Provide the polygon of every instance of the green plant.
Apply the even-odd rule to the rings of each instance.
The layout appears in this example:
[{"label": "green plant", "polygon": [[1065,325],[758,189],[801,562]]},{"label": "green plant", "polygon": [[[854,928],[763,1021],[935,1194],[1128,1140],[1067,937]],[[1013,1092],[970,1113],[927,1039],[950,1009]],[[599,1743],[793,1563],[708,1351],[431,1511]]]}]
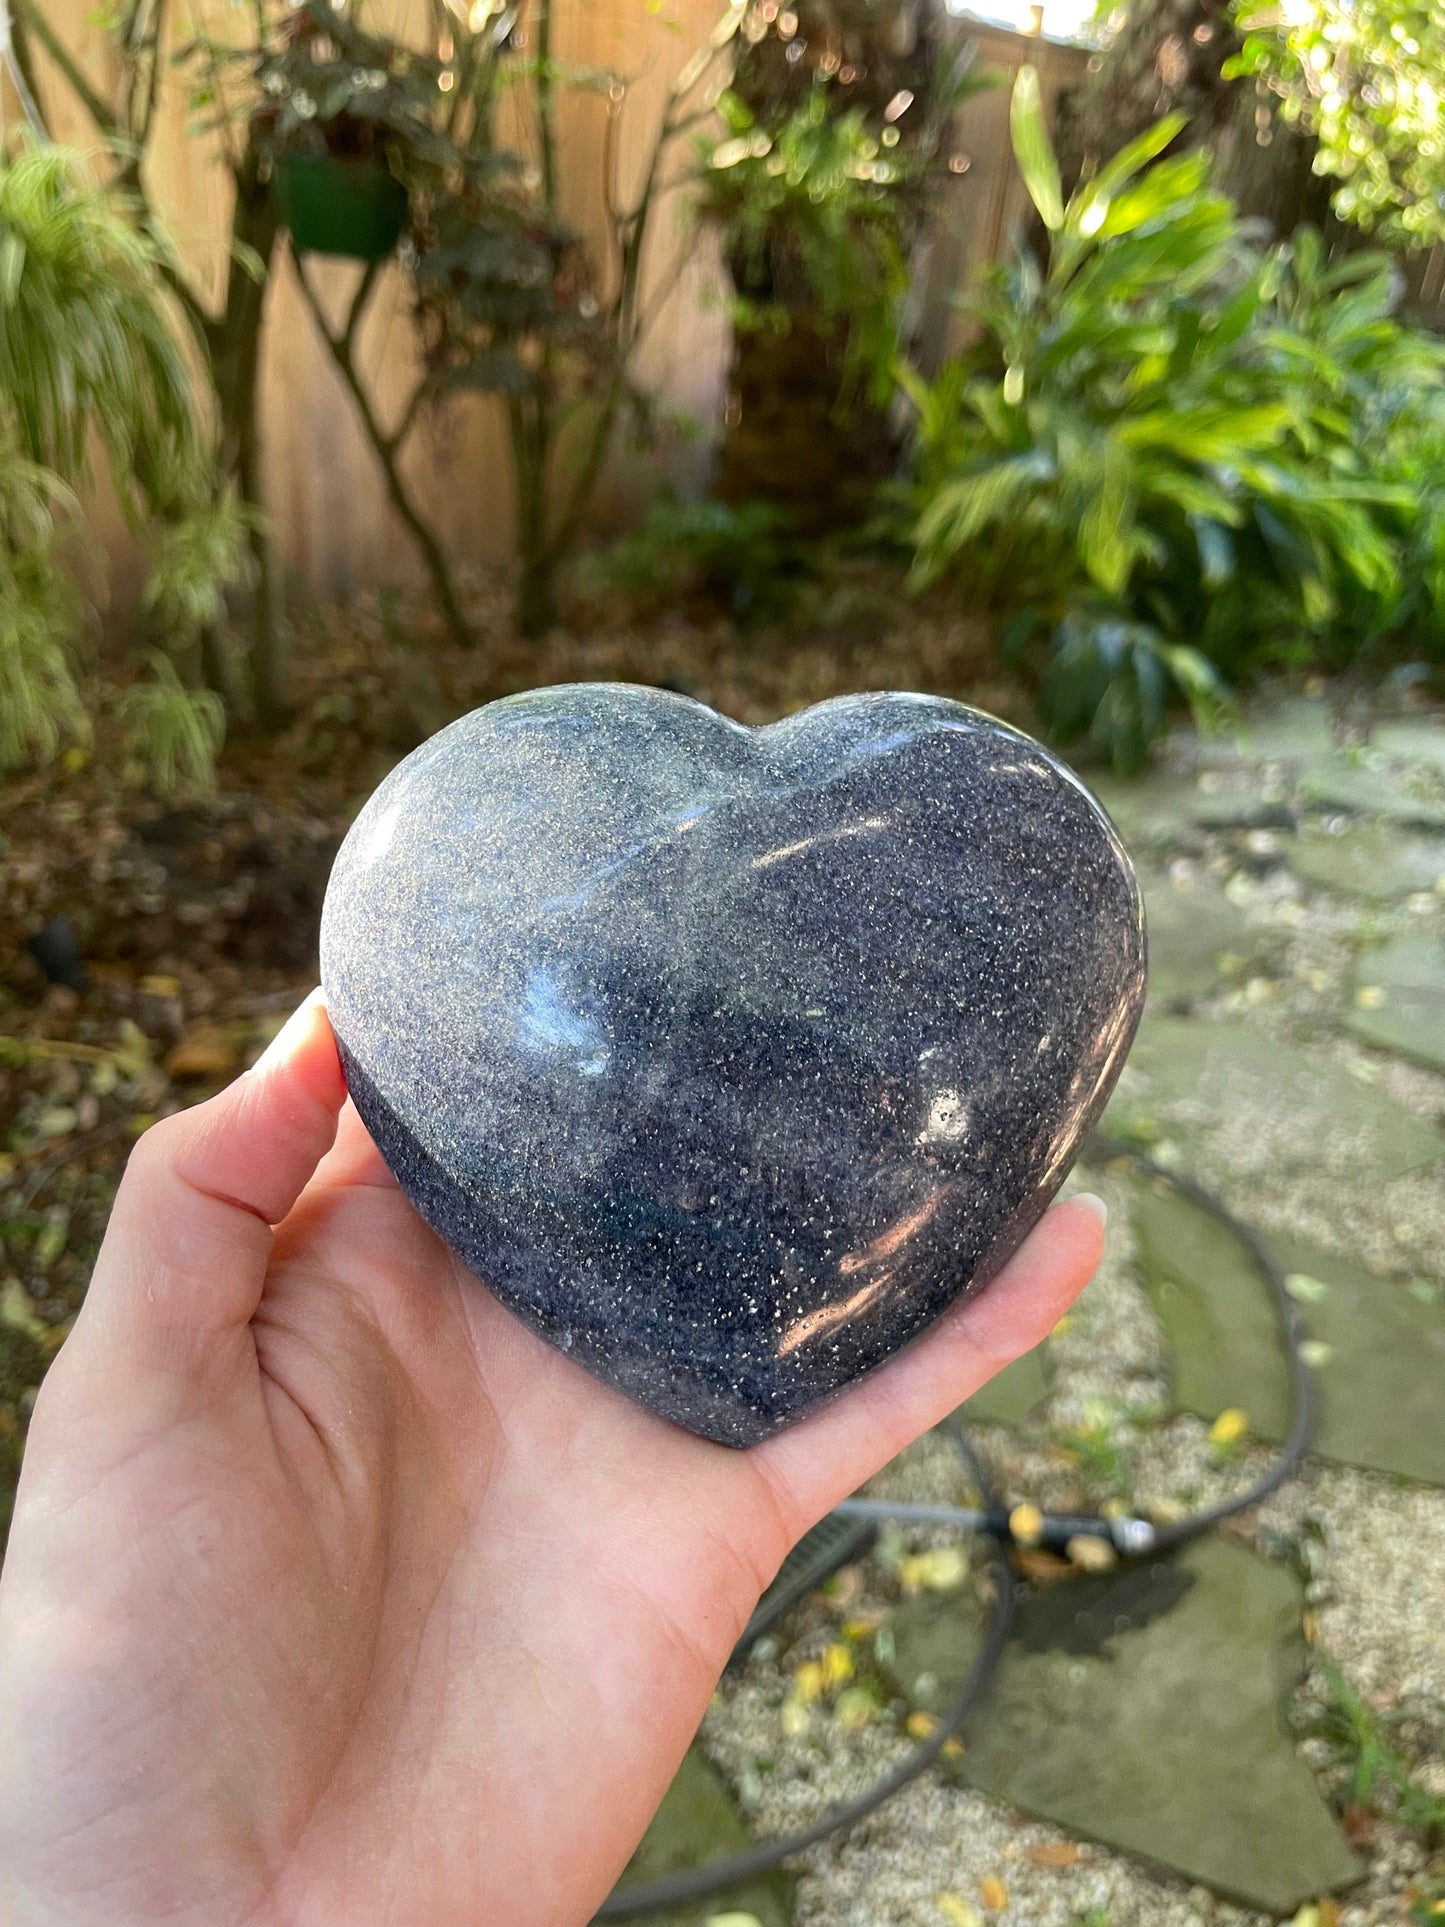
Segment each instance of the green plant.
[{"label": "green plant", "polygon": [[[113,85],[99,86],[53,22],[54,9],[37,0],[11,0],[13,47],[39,125],[47,125],[51,92],[61,88],[88,122],[109,170],[116,212],[124,213],[151,248],[153,270],[173,298],[196,350],[201,378],[210,385],[218,429],[213,495],[216,505],[234,500],[241,506],[251,592],[243,677],[239,678],[219,622],[208,623],[198,639],[205,680],[262,721],[276,721],[284,710],[280,597],[270,533],[264,514],[258,398],[262,320],[278,228],[266,157],[254,126],[227,111],[227,76],[202,42],[171,60],[176,22],[171,0],[118,0],[95,16]],[[147,159],[171,87],[180,75],[199,117],[211,117],[220,126],[222,154],[232,193],[224,278],[218,299],[209,287],[210,265],[193,279],[149,201]],[[283,0],[255,0],[227,10],[227,23],[254,37],[267,33],[271,17],[287,11]]]},{"label": "green plant", "polygon": [[448,142],[435,123],[447,63],[435,54],[366,30],[357,7],[348,12],[323,0],[301,0],[250,48],[216,47],[213,72],[229,65],[242,67],[248,83],[247,109],[267,154],[273,159],[295,154],[384,159],[403,179],[420,164],[446,165],[452,157]]},{"label": "green plant", "polygon": [[[64,150],[38,146],[0,163],[0,689],[0,762],[53,753],[63,739],[86,733],[74,657],[81,607],[55,554],[56,517],[78,512],[70,484],[86,479],[92,438],[101,446],[119,501],[150,555],[144,601],[175,650],[188,652],[201,625],[216,618],[224,585],[239,575],[242,533],[236,515],[214,495],[209,442],[194,407],[188,371],[167,317],[156,251],[111,192],[88,183]],[[168,658],[159,683],[174,714],[202,701],[183,686]]]},{"label": "green plant", "polygon": [[842,337],[841,400],[861,385],[875,401],[887,398],[897,351],[899,319],[909,283],[905,233],[897,202],[916,181],[925,163],[916,150],[885,145],[860,106],[833,111],[828,80],[820,78],[806,98],[770,130],[736,93],[726,90],[717,102],[724,134],[700,141],[699,211],[717,226],[735,283],[734,320],[740,328],[787,330],[794,312],[803,307]]},{"label": "green plant", "polygon": [[1286,118],[1304,126],[1317,140],[1316,170],[1337,180],[1331,203],[1339,218],[1406,245],[1428,247],[1445,238],[1445,107],[1440,80],[1445,68],[1445,17],[1439,6],[1418,0],[1297,0],[1262,11],[1255,0],[1245,0],[1234,11],[1245,38],[1241,52],[1225,66],[1227,75],[1257,78],[1279,97]]},{"label": "green plant", "polygon": [[754,502],[735,505],[708,500],[683,500],[667,495],[654,503],[640,524],[617,542],[598,561],[600,579],[642,607],[653,608],[695,596],[707,596],[744,624],[766,621],[786,613],[809,569],[810,550],[787,533],[784,517],[772,503]]},{"label": "green plant", "polygon": [[[1206,152],[1163,156],[1182,124],[1167,117],[1065,198],[1031,69],[1016,84],[1011,120],[1017,161],[1047,238],[1041,258],[1027,248],[988,274],[966,304],[979,332],[975,347],[928,383],[906,376],[917,413],[909,503],[918,585],[949,577],[1014,617],[1007,635],[1015,648],[1045,636],[1045,712],[1066,735],[1086,734],[1122,769],[1139,765],[1172,700],[1182,697],[1208,722],[1223,703],[1226,683],[1264,664],[1291,664],[1400,633],[1411,616],[1405,558],[1413,542],[1442,554],[1438,499],[1417,486],[1439,441],[1445,350],[1390,319],[1391,277],[1375,256],[1329,265],[1312,231],[1266,255],[1211,183]],[[1434,597],[1441,576],[1437,558],[1422,593]]]},{"label": "green plant", "polygon": [[139,753],[146,759],[153,784],[163,794],[204,793],[213,786],[215,756],[225,735],[225,711],[220,697],[209,690],[193,691],[185,688],[168,656],[152,653],[153,679],[127,688],[120,696],[119,709]]},{"label": "green plant", "polygon": [[1303,1707],[1301,1724],[1307,1733],[1326,1742],[1333,1766],[1342,1776],[1348,1801],[1373,1808],[1399,1824],[1436,1841],[1445,1836],[1445,1799],[1425,1788],[1415,1776],[1409,1758],[1390,1736],[1409,1716],[1408,1709],[1398,1707],[1383,1712],[1370,1704],[1332,1661],[1321,1660],[1322,1690]]}]

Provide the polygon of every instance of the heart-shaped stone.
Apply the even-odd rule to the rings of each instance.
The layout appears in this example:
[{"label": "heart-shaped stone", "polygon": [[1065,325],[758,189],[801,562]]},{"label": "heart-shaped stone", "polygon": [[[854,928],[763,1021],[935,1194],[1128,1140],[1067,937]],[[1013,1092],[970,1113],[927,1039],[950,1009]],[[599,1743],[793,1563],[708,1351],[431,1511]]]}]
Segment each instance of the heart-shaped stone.
[{"label": "heart-shaped stone", "polygon": [[593,1372],[664,1416],[714,1440],[744,1445],[793,1420],[881,1362],[1000,1269],[1052,1198],[1123,1064],[1143,1001],[1146,942],[1132,867],[1106,816],[1078,780],[1032,740],[959,703],[898,693],[840,699],[756,731],[681,697],[645,688],[585,684],[510,697],[466,716],[418,749],[382,783],[347,836],[326,894],[322,974],[352,1096],[378,1146],[420,1213],[516,1315]]}]

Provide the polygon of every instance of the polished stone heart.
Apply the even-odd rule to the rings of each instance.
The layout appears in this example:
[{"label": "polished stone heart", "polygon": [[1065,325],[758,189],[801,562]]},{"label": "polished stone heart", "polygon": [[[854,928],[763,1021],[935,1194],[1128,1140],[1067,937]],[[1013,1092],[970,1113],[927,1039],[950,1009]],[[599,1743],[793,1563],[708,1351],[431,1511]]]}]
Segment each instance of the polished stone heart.
[{"label": "polished stone heart", "polygon": [[352,1096],[378,1146],[421,1214],[515,1314],[590,1370],[661,1414],[715,1440],[744,1445],[793,1420],[887,1358],[1003,1266],[1054,1194],[1124,1062],[1144,996],[1142,903],[1129,862],[1105,815],[1077,779],[1032,740],[961,704],[898,693],[842,699],[757,731],[671,693],[586,684],[511,697],[466,716],[421,747],[388,777],[360,814],[337,859],[322,919],[323,978]]}]

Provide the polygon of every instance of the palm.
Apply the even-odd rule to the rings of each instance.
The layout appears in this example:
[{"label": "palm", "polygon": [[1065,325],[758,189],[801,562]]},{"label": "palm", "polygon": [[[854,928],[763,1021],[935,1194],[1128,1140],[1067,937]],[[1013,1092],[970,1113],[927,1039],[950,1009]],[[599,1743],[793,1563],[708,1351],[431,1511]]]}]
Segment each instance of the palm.
[{"label": "palm", "polygon": [[[0,1707],[0,1867],[10,1867],[18,1921],[263,1923],[556,1924],[584,1921],[617,1875],[666,1787],[755,1596],[804,1526],[949,1403],[1049,1320],[1087,1269],[1087,1252],[991,1338],[982,1299],[930,1372],[924,1346],[843,1405],[748,1454],[708,1445],[640,1411],[530,1335],[468,1276],[408,1207],[348,1109],[336,1144],[279,1229],[248,1317],[211,1332],[201,1362],[157,1357],[137,1386],[94,1344],[67,1346],[38,1409],[0,1616],[0,1657],[12,1679]],[[104,1425],[76,1425],[109,1373],[125,1396]],[[38,1597],[43,1639],[13,1606]]]}]

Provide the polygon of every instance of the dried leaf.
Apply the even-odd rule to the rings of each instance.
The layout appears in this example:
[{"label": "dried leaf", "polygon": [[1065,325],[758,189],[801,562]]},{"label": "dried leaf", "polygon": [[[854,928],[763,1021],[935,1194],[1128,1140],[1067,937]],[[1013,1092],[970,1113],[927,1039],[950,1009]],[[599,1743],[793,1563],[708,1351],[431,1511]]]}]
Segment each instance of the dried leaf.
[{"label": "dried leaf", "polygon": [[1077,1843],[1070,1841],[1059,1841],[1032,1846],[1026,1849],[1027,1856],[1036,1866],[1062,1868],[1075,1865],[1083,1855]]},{"label": "dried leaf", "polygon": [[989,1874],[982,1877],[979,1883],[979,1891],[985,1907],[991,1912],[1002,1912],[1007,1908],[1009,1899],[1007,1887],[1001,1878],[993,1874]]},{"label": "dried leaf", "polygon": [[176,1081],[212,1080],[230,1077],[240,1067],[241,1051],[239,1041],[231,1032],[218,1025],[202,1025],[188,1033],[166,1057],[164,1065],[167,1075]]},{"label": "dried leaf", "polygon": [[1357,1848],[1367,1850],[1374,1846],[1377,1832],[1377,1817],[1372,1807],[1365,1802],[1353,1801],[1346,1806],[1341,1815],[1342,1828],[1350,1844]]},{"label": "dried leaf", "polygon": [[1320,1301],[1327,1296],[1328,1287],[1323,1281],[1303,1273],[1290,1273],[1285,1280],[1285,1286],[1291,1297],[1302,1303],[1312,1303]]},{"label": "dried leaf", "polygon": [[982,1917],[974,1906],[955,1893],[945,1891],[935,1894],[935,1904],[941,1914],[951,1927],[984,1927]]}]

